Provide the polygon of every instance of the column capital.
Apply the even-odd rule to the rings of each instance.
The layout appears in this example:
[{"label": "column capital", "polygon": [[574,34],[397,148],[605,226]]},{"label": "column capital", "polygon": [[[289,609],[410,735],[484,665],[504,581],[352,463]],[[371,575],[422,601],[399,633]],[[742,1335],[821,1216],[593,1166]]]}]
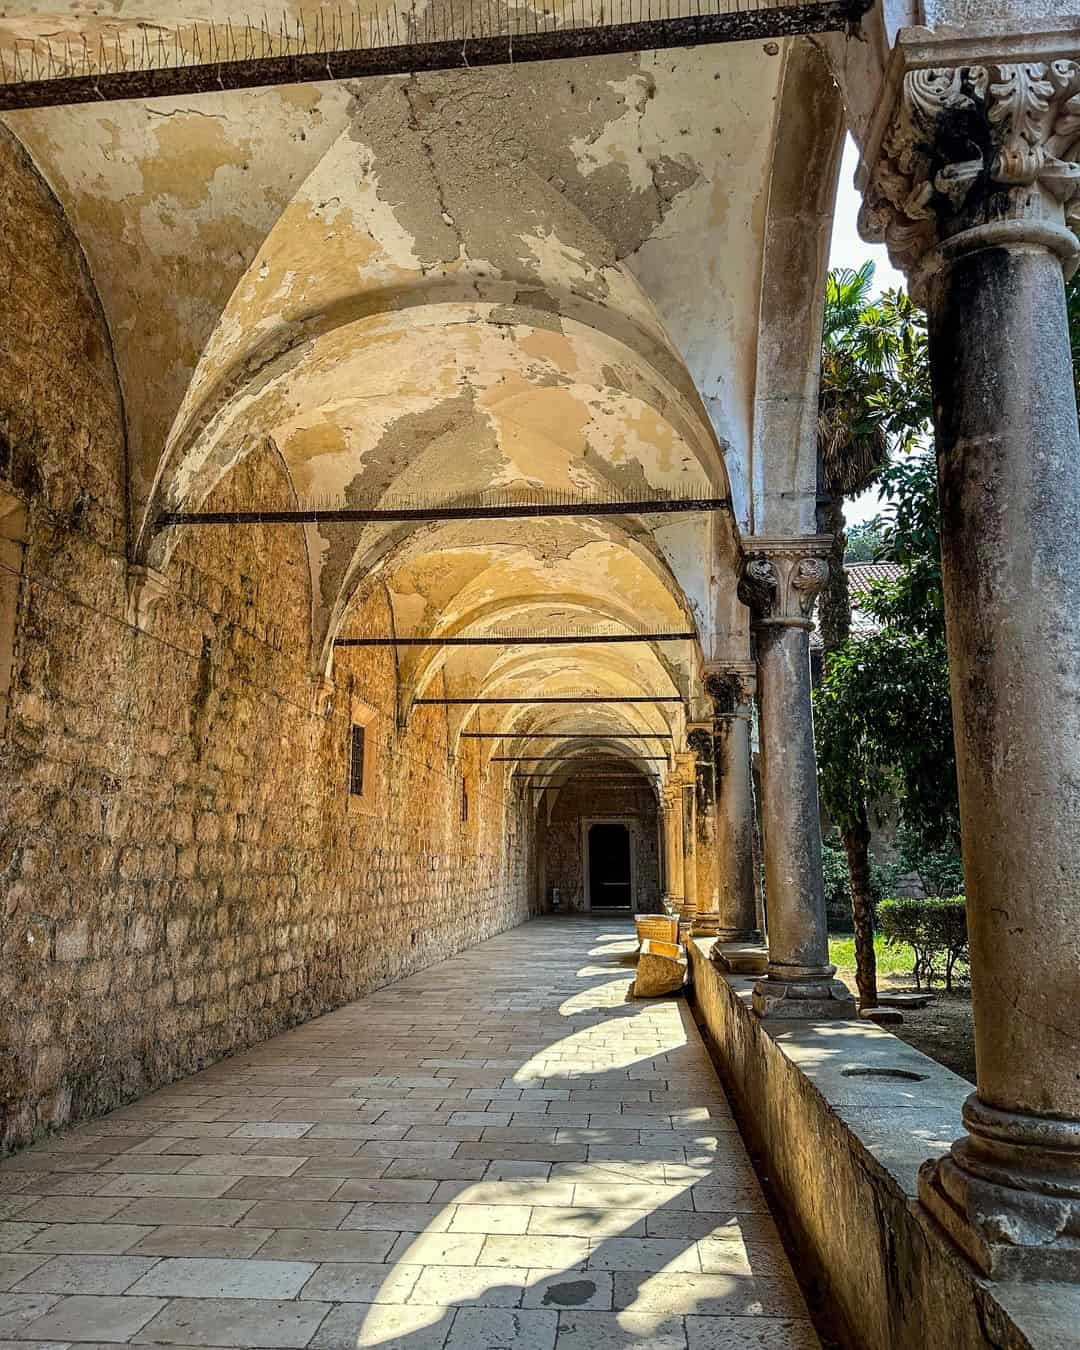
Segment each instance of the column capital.
[{"label": "column capital", "polygon": [[714,721],[732,718],[751,719],[753,703],[756,691],[756,665],[752,660],[711,665],[706,668],[703,684],[705,692],[712,701]]},{"label": "column capital", "polygon": [[922,29],[906,30],[897,42],[881,108],[868,136],[859,175],[865,196],[859,219],[860,232],[869,242],[885,242],[893,265],[907,274],[912,295],[924,304],[929,277],[949,258],[977,247],[1040,245],[1057,254],[1070,273],[1080,257],[1080,108],[1080,22],[1048,19],[1026,34],[979,33],[934,35]]},{"label": "column capital", "polygon": [[713,753],[713,736],[711,728],[699,725],[690,729],[687,734],[687,745],[697,761],[711,757]]},{"label": "column capital", "polygon": [[827,584],[829,575],[829,556],[833,548],[833,538],[827,535],[788,538],[749,537],[744,542],[744,556],[738,584],[738,597],[751,611],[751,628],[778,626],[812,628],[811,616],[817,596]]}]

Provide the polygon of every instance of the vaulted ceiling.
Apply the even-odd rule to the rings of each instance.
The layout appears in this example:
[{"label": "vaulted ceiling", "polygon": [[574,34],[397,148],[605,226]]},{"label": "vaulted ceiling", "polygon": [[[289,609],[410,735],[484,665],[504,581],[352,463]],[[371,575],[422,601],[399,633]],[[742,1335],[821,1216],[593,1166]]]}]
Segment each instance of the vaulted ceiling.
[{"label": "vaulted ceiling", "polygon": [[[746,648],[745,623],[733,592],[740,532],[813,530],[813,456],[806,439],[813,406],[815,319],[840,131],[838,104],[820,57],[803,41],[712,48],[11,114],[8,119],[60,199],[82,243],[109,322],[126,405],[132,525],[137,560],[166,568],[177,533],[153,528],[161,509],[197,509],[234,465],[255,450],[280,455],[298,502],[332,499],[356,505],[471,502],[486,493],[527,498],[540,490],[653,498],[688,492],[731,499],[729,510],[707,514],[307,526],[312,667],[331,669],[334,636],[348,636],[356,599],[383,587],[400,636],[484,635],[501,631],[697,630],[696,642],[404,649],[399,664],[404,707],[441,671],[448,691],[466,697],[528,691],[682,695],[686,704],[504,707],[493,730],[669,731],[680,741],[704,660]],[[33,3],[0,17],[0,45],[30,33],[91,34],[208,17],[182,0],[117,1],[106,18],[77,2],[61,15]],[[802,142],[780,145],[777,129],[797,116]],[[460,706],[459,729],[476,711]]]}]

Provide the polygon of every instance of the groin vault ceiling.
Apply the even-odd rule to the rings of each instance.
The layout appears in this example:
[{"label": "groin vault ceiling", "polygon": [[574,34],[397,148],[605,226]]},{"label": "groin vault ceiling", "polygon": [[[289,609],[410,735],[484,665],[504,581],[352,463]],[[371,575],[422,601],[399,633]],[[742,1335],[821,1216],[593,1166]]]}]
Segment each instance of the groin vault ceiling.
[{"label": "groin vault ceiling", "polygon": [[[702,514],[301,526],[309,560],[312,669],[331,671],[334,638],[348,637],[356,598],[383,589],[399,637],[610,630],[697,631],[698,642],[402,649],[399,659],[402,714],[441,674],[446,695],[693,695],[701,663],[746,640],[733,586],[739,533],[768,527],[767,503],[785,503],[773,525],[813,530],[813,482],[803,449],[808,358],[801,335],[813,316],[815,276],[778,283],[774,275],[799,198],[831,194],[836,165],[778,164],[777,126],[794,98],[814,125],[838,123],[823,63],[806,41],[788,40],[337,84],[330,83],[10,114],[6,119],[60,200],[81,242],[108,321],[126,407],[132,560],[166,570],[179,532],[154,526],[162,510],[197,510],[245,455],[279,457],[298,504],[467,503],[494,491],[506,499],[544,491],[651,499],[689,492],[730,500],[729,509]],[[688,708],[678,704],[485,708],[491,730],[683,732]],[[33,33],[78,34],[208,18],[199,4],[118,2],[105,18],[76,3],[62,14],[30,3],[0,18],[0,46]],[[456,729],[476,725],[475,708],[450,708]],[[821,230],[799,245],[815,267]],[[624,741],[627,755],[657,742]]]}]

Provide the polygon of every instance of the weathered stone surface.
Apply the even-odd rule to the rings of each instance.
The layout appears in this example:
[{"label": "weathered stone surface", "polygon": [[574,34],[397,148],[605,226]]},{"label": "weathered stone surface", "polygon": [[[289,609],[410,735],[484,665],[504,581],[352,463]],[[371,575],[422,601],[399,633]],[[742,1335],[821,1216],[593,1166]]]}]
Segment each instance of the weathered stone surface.
[{"label": "weathered stone surface", "polygon": [[647,939],[642,942],[637,965],[637,973],[631,991],[634,998],[655,997],[678,992],[684,984],[687,970],[687,959],[684,947],[679,943],[666,942],[658,939]]},{"label": "weathered stone surface", "polygon": [[968,1350],[1060,1350],[1073,1344],[1080,1319],[1080,1293],[1064,1285],[1019,1287],[982,1280],[917,1202],[919,1163],[956,1135],[969,1084],[882,1029],[862,1021],[832,1021],[820,1028],[804,1021],[762,1021],[751,1013],[752,981],[719,972],[700,943],[691,946],[693,1000],[718,1050],[722,1073],[747,1137],[760,1151],[806,1261],[825,1290],[833,1312],[849,1341],[876,1350],[925,1350],[926,1346],[949,1345]]}]

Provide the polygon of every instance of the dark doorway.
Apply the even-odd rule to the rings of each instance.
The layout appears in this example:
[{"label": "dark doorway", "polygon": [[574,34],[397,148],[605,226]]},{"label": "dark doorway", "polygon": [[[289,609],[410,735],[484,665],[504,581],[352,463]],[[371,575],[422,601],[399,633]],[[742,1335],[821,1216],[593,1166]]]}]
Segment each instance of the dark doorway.
[{"label": "dark doorway", "polygon": [[589,827],[588,842],[590,908],[597,909],[619,908],[630,909],[632,902],[631,867],[629,832],[624,824],[595,824]]}]

